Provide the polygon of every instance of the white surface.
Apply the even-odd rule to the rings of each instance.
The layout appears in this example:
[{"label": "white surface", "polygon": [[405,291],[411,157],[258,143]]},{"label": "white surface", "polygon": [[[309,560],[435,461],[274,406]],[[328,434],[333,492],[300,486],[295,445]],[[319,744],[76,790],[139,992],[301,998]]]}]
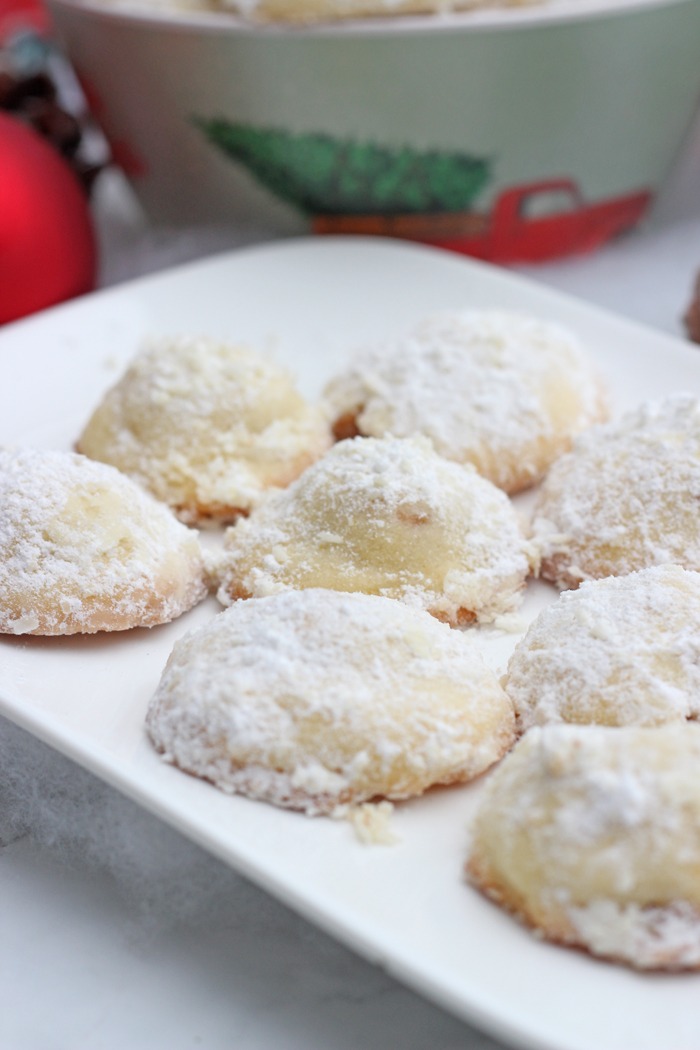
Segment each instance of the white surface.
[{"label": "white surface", "polygon": [[[655,1050],[662,1042],[675,1050],[698,1050],[700,1027],[696,1006],[700,978],[639,976],[538,942],[460,882],[466,821],[477,788],[441,792],[401,807],[394,822],[402,843],[390,849],[361,848],[347,825],[308,819],[222,794],[161,764],[142,738],[143,710],[175,637],[217,611],[212,600],[168,627],[119,637],[82,639],[6,639],[0,642],[0,693],[11,716],[71,753],[360,950],[449,1007],[524,1046],[571,1050]],[[7,329],[0,337],[5,381],[0,396],[0,439],[69,446],[98,395],[144,333],[197,329],[247,338],[292,362],[309,394],[356,343],[401,327],[432,309],[461,303],[519,308],[566,322],[578,330],[601,362],[613,386],[617,411],[659,392],[700,387],[700,356],[685,346],[505,274],[424,249],[350,240],[291,243],[218,259],[91,297]],[[163,933],[152,946],[143,979],[127,945],[86,966],[85,957],[101,924],[117,921],[113,903],[106,911],[89,891],[87,909],[65,892],[55,918],[71,923],[49,947],[79,952],[85,1006],[64,1010],[65,972],[43,986],[42,1011],[22,1016],[12,1009],[16,1046],[24,1023],[34,1030],[26,1046],[134,1046],[155,1044],[221,1046],[221,1021],[230,1009],[226,973],[212,965],[218,995],[209,984],[197,994],[200,973],[193,961],[174,981],[171,958],[162,964]],[[37,930],[13,937],[24,966],[13,967],[3,993],[25,987],[28,946],[44,943],[46,924],[31,916]],[[15,892],[26,887],[24,846],[9,849]],[[492,661],[501,666],[514,639],[490,641]],[[204,1038],[186,1018],[198,1006],[208,1029]],[[287,940],[283,950],[296,977],[303,968]],[[251,1046],[277,1045],[268,1027],[250,1042]],[[551,591],[535,586],[530,608]],[[405,1038],[384,1045],[410,1045],[416,1028]],[[458,1041],[469,1040],[468,1030],[456,1028]],[[80,1031],[84,1009],[93,1019]],[[299,1032],[283,1037],[294,1047]]]}]

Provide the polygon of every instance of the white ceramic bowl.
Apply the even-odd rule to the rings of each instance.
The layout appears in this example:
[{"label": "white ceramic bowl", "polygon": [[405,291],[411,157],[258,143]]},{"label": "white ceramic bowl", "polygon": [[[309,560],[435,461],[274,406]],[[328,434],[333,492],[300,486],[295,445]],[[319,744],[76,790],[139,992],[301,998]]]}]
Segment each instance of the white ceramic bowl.
[{"label": "white ceramic bowl", "polygon": [[151,11],[130,6],[110,7],[93,0],[49,0],[55,23],[113,147],[149,215],[160,222],[251,221],[281,235],[314,229],[405,236],[502,262],[542,260],[594,248],[638,222],[659,187],[692,120],[700,88],[700,0],[550,0],[532,8],[491,9],[457,15],[395,18],[309,27],[251,26],[232,16]]}]

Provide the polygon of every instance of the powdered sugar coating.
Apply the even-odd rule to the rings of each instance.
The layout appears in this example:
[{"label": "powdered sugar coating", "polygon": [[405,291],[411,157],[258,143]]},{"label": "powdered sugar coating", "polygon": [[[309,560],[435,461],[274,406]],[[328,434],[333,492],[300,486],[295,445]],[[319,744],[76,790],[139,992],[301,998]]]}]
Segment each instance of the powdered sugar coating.
[{"label": "powdered sugar coating", "polygon": [[614,422],[595,427],[578,438],[572,451],[555,464],[543,483],[533,514],[532,537],[541,557],[541,575],[562,587],[575,587],[583,580],[629,573],[648,566],[675,563],[692,570],[700,570],[700,518],[697,511],[700,494],[700,399],[681,394],[658,401],[648,402]]},{"label": "powdered sugar coating", "polygon": [[227,532],[227,553],[222,562],[219,598],[225,605],[239,597],[258,597],[292,588],[324,587],[346,591],[360,591],[395,598],[454,623],[474,620],[490,621],[517,608],[529,569],[526,544],[509,498],[469,466],[452,463],[436,454],[426,439],[356,438],[339,443],[286,490],[270,496],[249,518],[240,521]]},{"label": "powdered sugar coating", "polygon": [[511,493],[537,482],[555,459],[570,447],[573,435],[607,416],[600,378],[573,334],[557,325],[512,313],[465,310],[431,316],[405,335],[360,353],[346,371],[327,384],[326,395],[337,428],[355,428],[362,435],[407,437],[418,433],[428,436],[440,454],[455,461],[473,463],[481,474]]},{"label": "powdered sugar coating", "polygon": [[653,725],[700,716],[700,573],[688,571],[676,565],[649,568],[628,575],[583,583],[578,590],[563,592],[556,601],[542,610],[512,654],[503,684],[514,704],[521,732],[536,724],[555,722],[594,723],[609,725]]},{"label": "powdered sugar coating", "polygon": [[147,713],[147,728],[155,747],[180,768],[210,780],[221,789],[312,813],[331,813],[336,806],[381,797],[400,799],[419,794],[432,784],[465,781],[479,774],[502,755],[513,740],[513,713],[508,700],[471,639],[423,614],[381,597],[307,589],[238,603],[176,644]]},{"label": "powdered sugar coating", "polygon": [[176,510],[182,520],[193,521],[210,518],[229,521],[250,509],[268,487],[286,485],[328,448],[331,440],[327,422],[319,408],[308,404],[296,390],[287,372],[248,348],[208,338],[182,337],[155,341],[143,347],[119,382],[108,391],[79,438],[79,450],[92,457],[115,465]]},{"label": "powdered sugar coating", "polygon": [[585,947],[593,953],[641,968],[700,968],[700,783],[697,773],[700,761],[700,725],[676,723],[654,728],[582,726],[550,726],[532,728],[488,780],[474,824],[468,870],[471,879],[489,895],[552,940]]},{"label": "powdered sugar coating", "polygon": [[178,522],[168,510],[115,469],[71,453],[28,449],[0,449],[0,631],[5,633],[53,635],[119,630],[139,626],[150,626],[174,619],[207,595],[202,554],[196,534]]}]

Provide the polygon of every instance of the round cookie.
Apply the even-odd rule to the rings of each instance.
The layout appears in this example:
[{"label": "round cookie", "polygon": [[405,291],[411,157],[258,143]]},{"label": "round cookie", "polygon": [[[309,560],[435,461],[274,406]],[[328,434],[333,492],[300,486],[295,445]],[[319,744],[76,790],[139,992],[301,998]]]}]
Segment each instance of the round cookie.
[{"label": "round cookie", "polygon": [[27,449],[0,449],[0,633],[58,635],[120,630],[140,626],[153,626],[176,618],[204,598],[208,590],[198,536],[175,519],[170,511],[114,468],[72,453]]},{"label": "round cookie", "polygon": [[297,391],[286,371],[247,348],[207,338],[183,337],[152,342],[138,354],[121,379],[107,393],[88,422],[78,442],[78,449],[92,458],[113,464],[171,506],[182,520],[193,522],[209,519],[232,521],[239,513],[247,513],[268,487],[287,485],[328,448],[331,441],[327,423],[320,409],[309,405]]},{"label": "round cookie", "polygon": [[219,598],[225,605],[240,597],[258,597],[288,589],[321,587],[344,591],[380,594],[426,610],[452,624],[491,620],[517,607],[530,566],[514,509],[506,496],[469,466],[449,462],[435,453],[427,440],[353,438],[336,445],[287,489],[271,495],[249,518],[241,520],[226,533],[227,550],[221,564]]},{"label": "round cookie", "polygon": [[532,728],[488,779],[474,822],[467,873],[473,883],[548,939],[585,948],[591,953],[644,969],[700,969],[700,731],[697,723],[656,727],[545,726]]},{"label": "round cookie", "polygon": [[456,461],[473,464],[482,475],[511,494],[538,482],[555,459],[570,448],[573,435],[607,416],[600,378],[573,334],[558,326],[514,313],[463,311],[430,316],[407,334],[359,354],[351,366],[328,384],[325,392],[337,437],[357,435],[408,437],[420,433],[430,438],[439,454]]},{"label": "round cookie", "polygon": [[700,492],[700,400],[689,395],[679,395],[656,402],[649,402],[623,416],[620,420],[593,428],[578,438],[572,451],[555,463],[541,487],[533,514],[531,533],[541,559],[540,575],[562,588],[575,587],[583,580],[626,574],[649,566],[676,563],[688,569],[700,570],[700,518],[697,511]]},{"label": "round cookie", "polygon": [[513,740],[513,715],[510,703],[471,639],[422,613],[382,597],[309,589],[238,603],[177,642],[147,713],[147,730],[156,749],[181,769],[210,780],[220,788],[312,814],[332,812],[338,805],[359,803],[375,798],[402,799],[424,792],[430,785],[469,781],[493,763],[507,750]]},{"label": "round cookie", "polygon": [[560,722],[601,724],[612,726],[657,724],[700,717],[700,574],[673,565],[644,569],[629,575],[587,582],[578,589],[564,592],[540,613],[514,651],[502,683],[514,703],[519,730],[524,731],[534,725]]}]

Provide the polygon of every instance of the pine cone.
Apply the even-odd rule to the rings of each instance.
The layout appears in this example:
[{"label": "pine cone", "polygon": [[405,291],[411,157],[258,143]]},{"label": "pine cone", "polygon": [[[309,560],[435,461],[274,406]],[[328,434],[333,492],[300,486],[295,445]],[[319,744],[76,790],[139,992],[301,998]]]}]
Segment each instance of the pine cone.
[{"label": "pine cone", "polygon": [[27,76],[19,76],[0,69],[0,108],[25,122],[50,142],[70,165],[88,194],[103,165],[86,162],[80,155],[80,148],[83,141],[83,129],[78,119],[59,104],[56,86],[46,72]]},{"label": "pine cone", "polygon": [[696,279],[693,292],[693,297],[684,315],[683,320],[686,330],[689,339],[700,344],[700,272]]}]

